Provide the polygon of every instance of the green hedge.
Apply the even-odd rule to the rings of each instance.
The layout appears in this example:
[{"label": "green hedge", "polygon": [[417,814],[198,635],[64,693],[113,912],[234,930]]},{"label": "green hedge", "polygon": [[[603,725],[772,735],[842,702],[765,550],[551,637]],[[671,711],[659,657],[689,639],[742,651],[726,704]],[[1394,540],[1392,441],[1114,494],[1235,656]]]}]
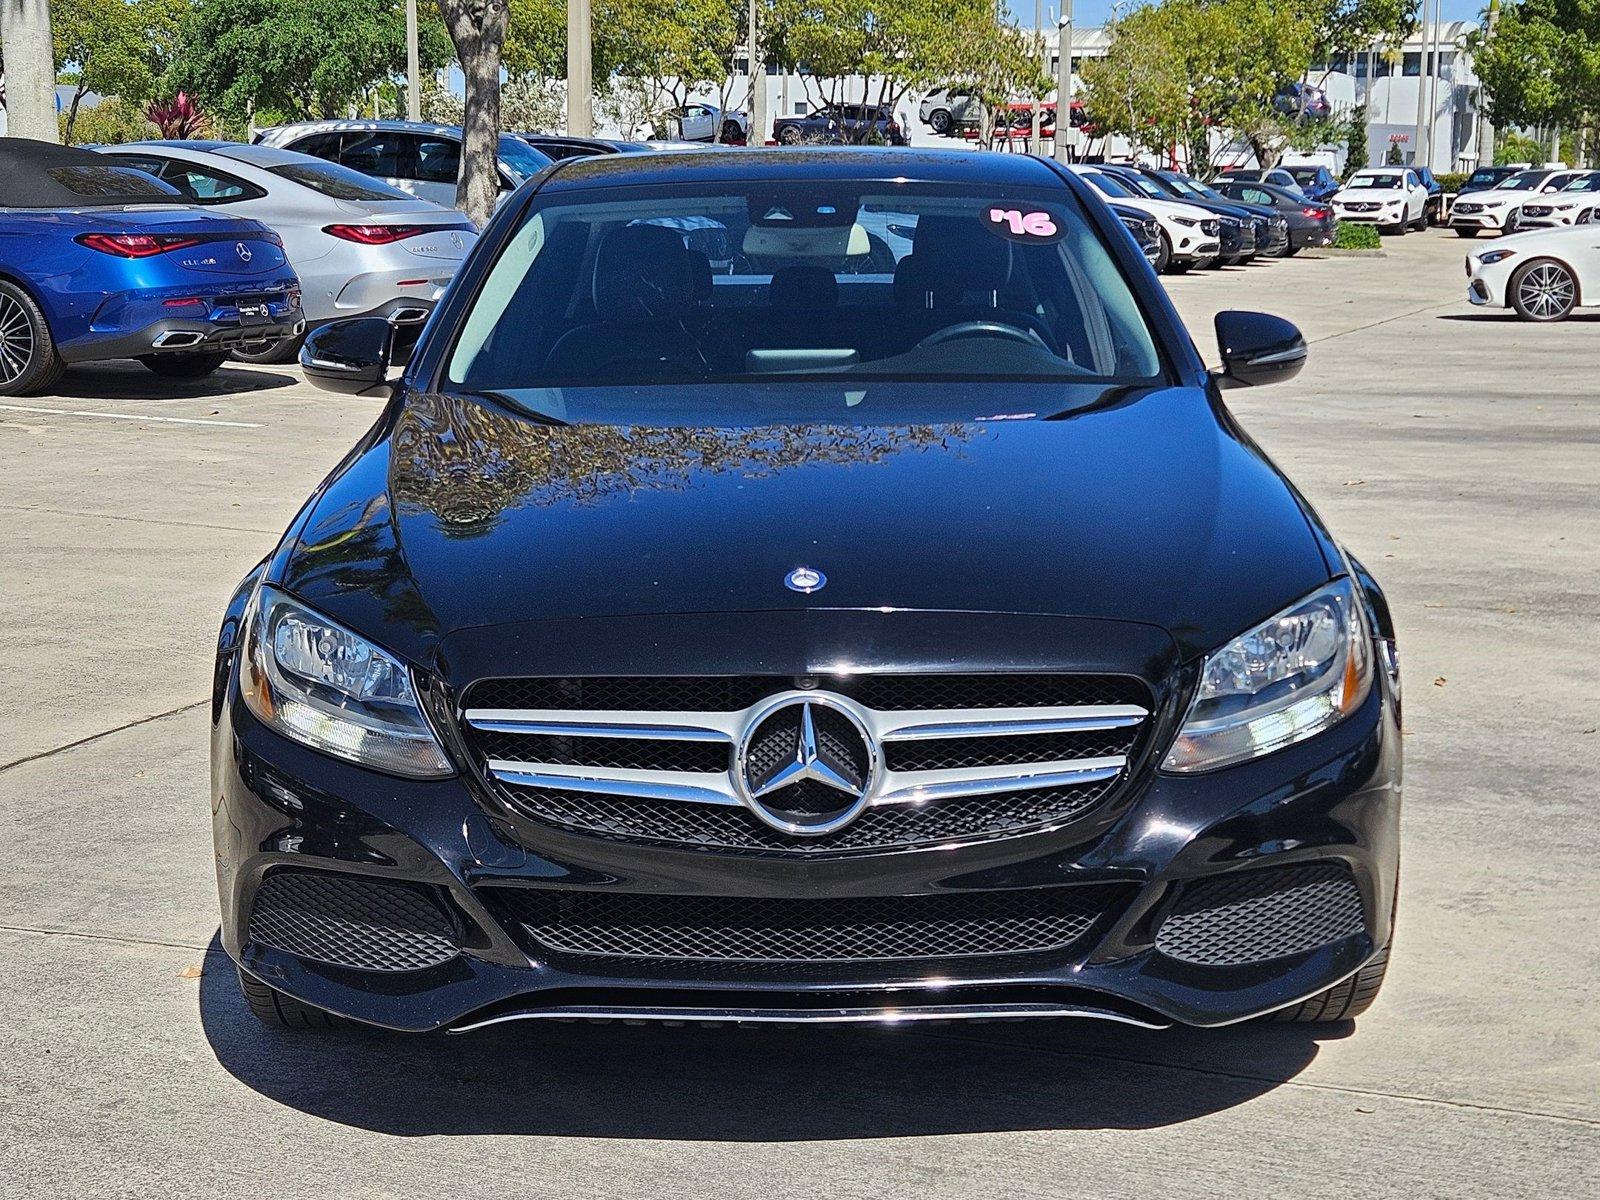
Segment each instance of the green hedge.
[{"label": "green hedge", "polygon": [[1447,172],[1435,176],[1445,193],[1458,193],[1470,177],[1469,173],[1463,172]]},{"label": "green hedge", "polygon": [[1380,247],[1381,239],[1378,230],[1373,225],[1344,222],[1340,222],[1336,228],[1333,247],[1343,249],[1375,249]]}]

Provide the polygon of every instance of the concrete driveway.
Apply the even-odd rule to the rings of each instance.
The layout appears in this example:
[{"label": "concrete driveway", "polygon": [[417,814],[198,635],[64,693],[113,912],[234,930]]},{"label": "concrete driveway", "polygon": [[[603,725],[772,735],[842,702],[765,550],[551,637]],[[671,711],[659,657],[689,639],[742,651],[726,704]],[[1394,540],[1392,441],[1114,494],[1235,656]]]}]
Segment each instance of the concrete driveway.
[{"label": "concrete driveway", "polygon": [[1300,321],[1314,349],[1302,379],[1229,402],[1389,590],[1401,625],[1408,734],[1406,845],[1396,954],[1385,995],[1359,1024],[1320,1031],[1271,1024],[1159,1035],[1090,1023],[966,1025],[928,1031],[511,1027],[470,1037],[405,1040],[376,1034],[285,1036],[251,1021],[216,942],[204,757],[210,653],[218,614],[236,579],[269,548],[302,499],[376,415],[376,404],[313,392],[292,368],[234,369],[177,393],[136,366],[74,371],[56,396],[0,403],[0,1007],[0,1194],[32,1195],[517,1196],[1536,1196],[1592,1194],[1600,1157],[1600,802],[1600,396],[1594,384],[1600,317],[1535,328],[1466,306],[1459,241],[1436,233],[1386,241],[1388,258],[1304,259],[1176,279],[1171,289],[1204,351],[1213,352],[1210,315],[1221,307],[1267,308]]}]

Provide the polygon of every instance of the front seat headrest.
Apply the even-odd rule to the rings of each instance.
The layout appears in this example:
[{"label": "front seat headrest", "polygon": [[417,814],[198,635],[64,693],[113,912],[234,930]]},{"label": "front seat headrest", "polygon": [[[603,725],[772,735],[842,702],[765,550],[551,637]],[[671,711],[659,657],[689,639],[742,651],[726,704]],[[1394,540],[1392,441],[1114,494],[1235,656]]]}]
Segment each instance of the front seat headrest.
[{"label": "front seat headrest", "polygon": [[1012,243],[987,232],[976,217],[930,214],[919,218],[913,240],[913,257],[916,284],[936,293],[940,301],[959,301],[967,293],[996,293],[1006,285],[1012,274]]},{"label": "front seat headrest", "polygon": [[835,308],[838,304],[838,282],[833,272],[815,264],[799,264],[782,268],[773,274],[769,288],[769,305],[774,308],[795,309],[816,309]]},{"label": "front seat headrest", "polygon": [[600,245],[594,265],[593,296],[599,319],[608,320],[643,317],[660,319],[680,315],[683,309],[695,304],[695,284],[691,259],[679,232],[655,225],[628,225],[609,233]]}]

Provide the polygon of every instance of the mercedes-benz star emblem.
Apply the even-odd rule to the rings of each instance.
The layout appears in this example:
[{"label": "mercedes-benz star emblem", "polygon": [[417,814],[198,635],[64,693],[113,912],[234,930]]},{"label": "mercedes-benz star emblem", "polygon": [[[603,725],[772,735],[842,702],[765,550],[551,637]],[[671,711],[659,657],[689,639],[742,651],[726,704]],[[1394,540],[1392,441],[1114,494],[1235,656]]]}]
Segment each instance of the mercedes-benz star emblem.
[{"label": "mercedes-benz star emblem", "polygon": [[865,721],[849,701],[828,693],[788,693],[775,698],[755,714],[739,742],[734,779],[742,799],[756,816],[773,828],[798,836],[831,833],[853,820],[868,804],[878,785],[880,756]]},{"label": "mercedes-benz star emblem", "polygon": [[785,577],[785,585],[791,590],[804,594],[816,592],[826,585],[826,576],[819,570],[802,566],[791,571]]},{"label": "mercedes-benz star emblem", "polygon": [[236,244],[236,252],[240,260],[247,263],[252,259],[253,255],[252,251],[243,243],[241,242]]}]

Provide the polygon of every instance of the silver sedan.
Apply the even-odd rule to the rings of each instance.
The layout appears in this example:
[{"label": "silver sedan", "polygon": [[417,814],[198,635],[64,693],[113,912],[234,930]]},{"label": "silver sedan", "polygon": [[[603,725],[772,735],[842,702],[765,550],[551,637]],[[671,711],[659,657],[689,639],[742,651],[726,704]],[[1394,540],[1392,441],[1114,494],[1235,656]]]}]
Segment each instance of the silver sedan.
[{"label": "silver sedan", "polygon": [[[460,213],[420,199],[338,164],[282,148],[215,141],[159,141],[100,147],[100,152],[158,177],[180,190],[193,204],[258,219],[278,233],[303,288],[302,303],[308,330],[331,320],[357,316],[382,316],[396,325],[400,343],[413,339],[477,238],[477,229]],[[300,338],[235,351],[247,361],[287,362],[297,353]]]}]

